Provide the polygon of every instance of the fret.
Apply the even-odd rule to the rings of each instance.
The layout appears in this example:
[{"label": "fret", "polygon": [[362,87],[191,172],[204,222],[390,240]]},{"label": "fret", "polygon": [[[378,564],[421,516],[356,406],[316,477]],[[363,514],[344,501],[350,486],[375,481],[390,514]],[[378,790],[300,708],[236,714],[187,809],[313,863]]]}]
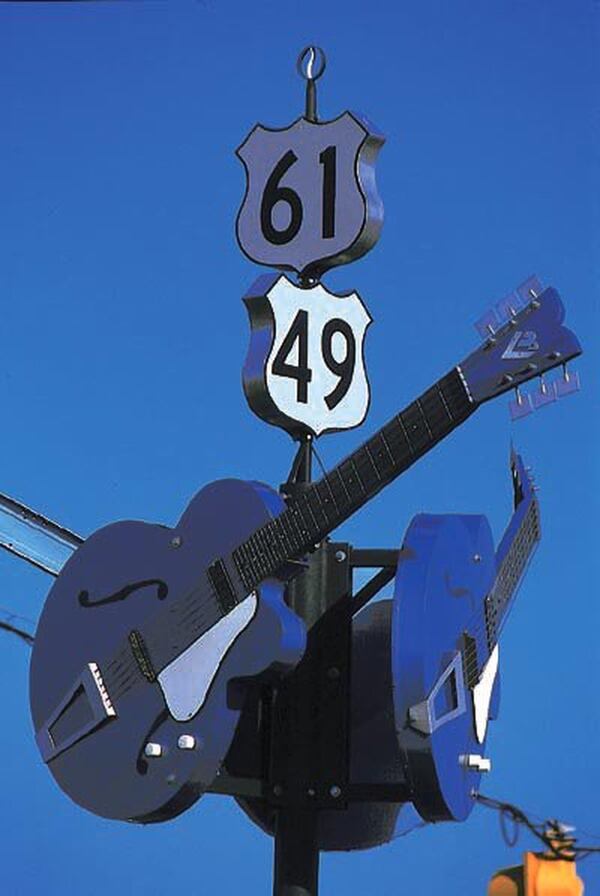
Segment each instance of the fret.
[{"label": "fret", "polygon": [[317,491],[325,507],[327,507],[328,511],[333,511],[335,515],[332,515],[332,523],[340,516],[340,509],[336,501],[332,491],[328,476],[326,475],[323,479],[316,483],[314,487]]},{"label": "fret", "polygon": [[326,478],[334,499],[337,508],[338,507],[340,519],[344,518],[348,507],[350,503],[350,499],[339,471],[339,467],[335,467]]},{"label": "fret", "polygon": [[265,559],[265,565],[269,573],[275,567],[277,566],[277,559],[274,553],[273,548],[266,530],[268,526],[268,524],[257,531],[257,537],[261,552]]},{"label": "fret", "polygon": [[278,570],[287,559],[293,559],[310,548],[350,516],[353,512],[446,435],[472,412],[477,405],[470,400],[466,386],[456,368],[451,371],[318,482],[310,486],[277,517],[273,518],[233,552],[232,558],[245,587],[256,584]]},{"label": "fret", "polygon": [[397,416],[385,426],[381,432],[394,459],[396,470],[398,472],[410,464],[411,458],[411,453],[410,446],[403,427]]},{"label": "fret", "polygon": [[249,540],[250,551],[253,568],[256,572],[256,579],[259,581],[267,576],[269,571],[261,544],[260,533],[260,529],[253,534]]},{"label": "fret", "polygon": [[250,550],[245,542],[242,548],[244,548],[244,552],[242,556],[244,569],[248,571],[250,575],[246,574],[246,579],[250,576],[255,579],[255,574],[254,565],[250,551]]},{"label": "fret", "polygon": [[378,491],[378,487],[382,481],[382,477],[376,465],[367,443],[355,453],[358,472],[367,492],[374,492]]},{"label": "fret", "polygon": [[240,548],[245,547],[242,545],[233,552],[232,556],[239,576],[247,589],[251,590],[254,584],[250,566],[250,564],[245,561],[243,557],[243,553]]},{"label": "fret", "polygon": [[288,509],[281,514],[278,521],[286,533],[291,546],[289,555],[290,559],[301,547],[301,540],[298,532],[294,528],[292,519]]},{"label": "fret", "polygon": [[328,531],[330,526],[333,521],[333,516],[328,513],[327,505],[325,505],[317,488],[313,486],[305,492],[305,498],[315,519],[319,533]]},{"label": "fret", "polygon": [[287,551],[282,544],[277,525],[276,520],[272,519],[263,529],[265,535],[265,539],[268,549],[270,558],[274,564],[274,570],[280,566],[287,555]]},{"label": "fret", "polygon": [[309,527],[305,518],[302,512],[300,502],[295,502],[290,507],[290,512],[294,523],[298,524],[298,529],[301,540],[302,547],[306,547],[310,543],[309,534]]},{"label": "fret", "polygon": [[306,492],[300,497],[299,502],[310,515],[309,525],[311,519],[313,524],[308,526],[308,537],[312,535],[311,542],[317,540],[317,535],[320,531],[321,527],[316,518],[313,512],[309,496],[307,492]]},{"label": "fret", "polygon": [[437,442],[452,429],[452,417],[439,389],[436,387],[431,387],[420,399],[420,405],[432,436]]},{"label": "fret", "polygon": [[513,542],[501,566],[494,586],[491,592],[485,600],[485,620],[488,648],[491,653],[494,648],[507,606],[514,592],[518,585],[528,561],[540,536],[537,502],[533,501],[516,534]]},{"label": "fret", "polygon": [[422,411],[417,401],[412,404],[398,415],[405,432],[412,454],[416,457],[421,455],[431,443],[431,438],[427,431],[425,419]]},{"label": "fret", "polygon": [[474,409],[474,405],[470,399],[466,389],[457,370],[455,369],[439,381],[439,388],[446,402],[454,420],[458,423],[467,417]]},{"label": "fret", "polygon": [[351,505],[354,506],[363,496],[366,492],[364,485],[358,473],[354,460],[354,456],[351,456],[338,466],[339,473],[341,477],[346,491],[349,497]]},{"label": "fret", "polygon": [[[357,480],[362,493],[361,497],[369,493],[373,485],[378,482],[378,477],[373,475],[375,471],[370,463],[363,447],[359,447],[350,457],[348,461],[351,465],[353,473]],[[365,464],[365,457],[367,461]]]},{"label": "fret", "polygon": [[293,534],[294,539],[297,545],[297,550],[301,549],[303,543],[303,539],[300,525],[297,518],[293,511],[293,506],[289,506],[284,515],[285,515],[286,519]]},{"label": "fret", "polygon": [[374,460],[383,480],[385,480],[394,473],[396,464],[383,430],[380,430],[367,444],[371,456]]},{"label": "fret", "polygon": [[440,400],[445,410],[450,421],[454,420],[452,412],[444,395],[441,385],[438,385],[436,390]]},{"label": "fret", "polygon": [[434,434],[430,425],[430,421],[429,421],[424,409],[422,402],[422,397],[416,399],[415,404],[422,418],[426,431],[429,436],[431,440],[434,440]]},{"label": "fret", "polygon": [[285,554],[285,559],[292,557],[296,549],[290,536],[287,527],[287,520],[284,512],[275,520],[281,545]]},{"label": "fret", "polygon": [[364,450],[376,474],[377,480],[383,482],[387,481],[388,476],[393,472],[394,466],[389,450],[382,444],[381,440],[383,437],[379,434],[379,438],[375,437],[365,444]]},{"label": "fret", "polygon": [[247,542],[244,543],[238,547],[234,553],[234,559],[246,588],[249,582],[253,582],[255,578],[255,574],[249,548]]}]

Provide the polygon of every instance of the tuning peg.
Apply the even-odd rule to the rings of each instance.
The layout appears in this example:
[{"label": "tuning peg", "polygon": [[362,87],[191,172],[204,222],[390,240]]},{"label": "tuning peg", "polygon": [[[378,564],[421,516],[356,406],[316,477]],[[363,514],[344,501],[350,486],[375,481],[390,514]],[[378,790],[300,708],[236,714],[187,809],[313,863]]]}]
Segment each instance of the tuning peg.
[{"label": "tuning peg", "polygon": [[575,373],[569,372],[565,364],[563,367],[563,376],[554,382],[557,397],[561,398],[580,390],[580,382],[579,373],[576,371]]},{"label": "tuning peg", "polygon": [[491,344],[494,344],[497,330],[506,324],[516,325],[518,313],[528,306],[540,307],[538,297],[542,291],[542,286],[537,276],[531,276],[514,291],[506,296],[489,309],[476,321],[474,325],[480,336]]},{"label": "tuning peg", "polygon": [[509,411],[512,420],[516,420],[526,416],[532,412],[533,408],[530,395],[528,394],[523,395],[517,386],[515,389],[515,400],[509,402]]},{"label": "tuning peg", "polygon": [[486,339],[493,343],[495,340],[495,332],[499,329],[501,322],[498,317],[494,308],[492,307],[485,312],[483,316],[476,321],[474,325],[482,339]]},{"label": "tuning peg", "polygon": [[532,401],[534,409],[536,410],[557,400],[557,396],[554,382],[549,385],[545,382],[543,375],[540,378],[540,388],[532,393]]},{"label": "tuning peg", "polygon": [[543,288],[539,279],[536,275],[533,275],[526,280],[516,289],[516,293],[520,298],[522,306],[532,304],[536,307],[539,307],[539,303],[538,298],[543,290]]},{"label": "tuning peg", "polygon": [[512,326],[517,324],[516,318],[519,310],[526,306],[527,302],[524,302],[520,296],[516,292],[512,292],[499,301],[494,307],[499,318],[505,322],[509,322]]}]

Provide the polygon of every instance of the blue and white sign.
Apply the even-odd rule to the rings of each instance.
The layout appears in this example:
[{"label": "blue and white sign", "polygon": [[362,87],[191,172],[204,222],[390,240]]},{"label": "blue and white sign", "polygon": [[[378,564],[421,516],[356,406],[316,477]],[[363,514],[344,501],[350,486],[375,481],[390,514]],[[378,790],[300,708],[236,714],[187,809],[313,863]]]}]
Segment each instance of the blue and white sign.
[{"label": "blue and white sign", "polygon": [[240,248],[251,260],[261,264],[316,276],[337,265],[348,263],[365,254],[377,242],[383,221],[383,206],[375,185],[375,161],[385,138],[372,123],[358,114],[345,112],[333,121],[318,122],[300,118],[286,128],[277,129],[256,125],[237,151],[245,169],[247,180],[246,193],[238,215],[236,231]]},{"label": "blue and white sign", "polygon": [[268,275],[259,278],[244,298],[250,317],[252,331],[250,346],[243,373],[244,390],[252,410],[265,420],[286,430],[295,436],[308,433],[317,436],[328,431],[351,429],[364,421],[369,406],[370,394],[363,354],[364,337],[371,318],[358,293],[334,294],[320,284],[304,288],[295,285],[283,275]]}]

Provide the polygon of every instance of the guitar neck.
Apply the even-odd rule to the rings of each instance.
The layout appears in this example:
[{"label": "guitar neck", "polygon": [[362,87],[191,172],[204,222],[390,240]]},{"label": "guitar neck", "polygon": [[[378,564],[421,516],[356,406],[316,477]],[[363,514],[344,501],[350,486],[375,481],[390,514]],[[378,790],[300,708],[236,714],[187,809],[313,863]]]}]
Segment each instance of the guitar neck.
[{"label": "guitar neck", "polygon": [[470,394],[460,368],[456,367],[396,416],[365,443],[320,480],[306,488],[300,497],[292,501],[284,512],[259,529],[245,542],[234,550],[232,557],[243,584],[249,591],[278,570],[289,560],[303,555],[363,506],[383,488],[468,418],[477,406]]},{"label": "guitar neck", "polygon": [[485,628],[487,655],[491,655],[498,641],[500,632],[505,622],[514,597],[530,560],[541,537],[539,506],[536,498],[532,495],[524,511],[516,532],[509,527],[499,547],[500,566],[493,588],[485,600]]}]

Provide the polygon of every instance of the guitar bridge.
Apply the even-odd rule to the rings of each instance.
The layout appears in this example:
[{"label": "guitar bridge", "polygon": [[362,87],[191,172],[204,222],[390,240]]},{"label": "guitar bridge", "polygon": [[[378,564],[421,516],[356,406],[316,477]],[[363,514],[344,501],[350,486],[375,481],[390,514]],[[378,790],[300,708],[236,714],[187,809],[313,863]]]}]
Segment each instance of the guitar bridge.
[{"label": "guitar bridge", "polygon": [[69,690],[47,721],[36,733],[36,740],[44,762],[48,763],[108,720],[116,718],[116,711],[106,688],[98,664],[90,661],[86,666],[80,677]]}]

